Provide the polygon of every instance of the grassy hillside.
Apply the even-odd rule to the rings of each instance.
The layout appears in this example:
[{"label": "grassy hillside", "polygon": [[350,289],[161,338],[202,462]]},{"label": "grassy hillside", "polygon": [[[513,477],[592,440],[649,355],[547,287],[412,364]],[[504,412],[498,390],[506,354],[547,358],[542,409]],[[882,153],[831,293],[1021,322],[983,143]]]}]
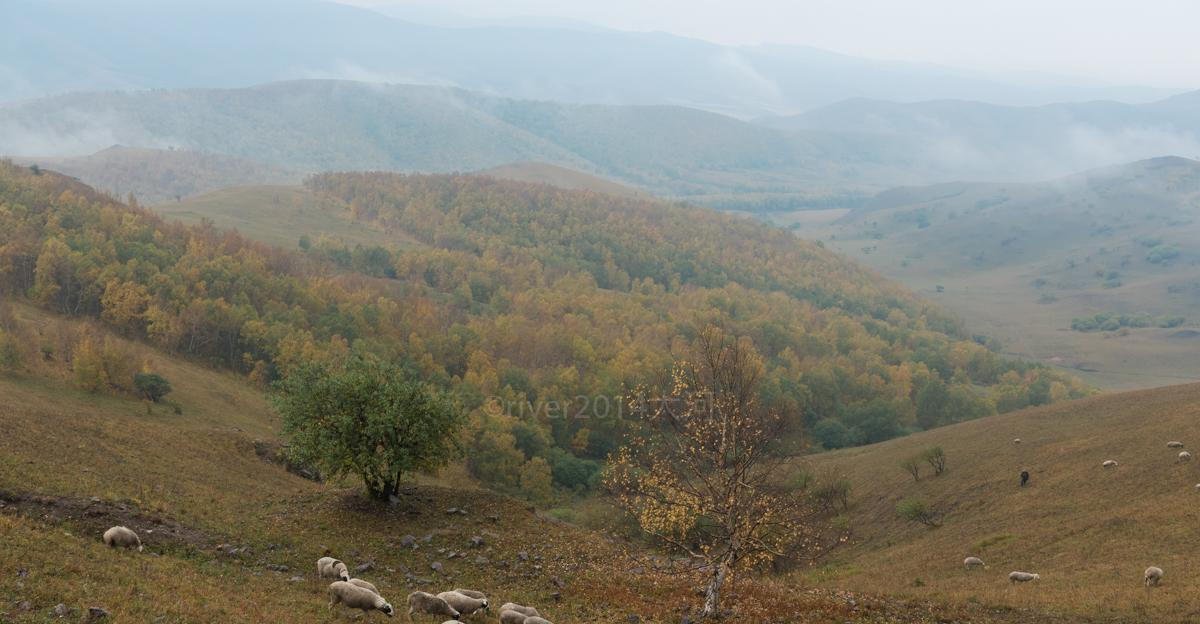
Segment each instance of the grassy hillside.
[{"label": "grassy hillside", "polygon": [[[296,244],[298,253],[275,249],[205,223],[187,228],[113,201],[58,175],[10,166],[1,169],[0,289],[56,312],[95,319],[174,353],[240,372],[258,384],[269,384],[304,361],[335,360],[353,349],[400,361],[417,375],[454,392],[470,415],[471,474],[506,492],[523,493],[519,471],[528,462],[547,462],[562,496],[590,490],[623,429],[621,406],[629,389],[659,378],[708,324],[721,324],[753,341],[766,360],[763,398],[812,430],[812,440],[828,448],[867,443],[968,418],[1081,396],[1088,388],[1046,368],[1004,359],[966,336],[938,310],[833,253],[757,222],[683,206],[469,176],[402,176],[383,174],[331,174],[311,179],[308,198],[247,190],[254,213],[270,216],[273,227],[246,228]],[[355,230],[347,215],[388,233],[386,244],[370,244],[378,229]],[[334,235],[303,231],[308,225],[327,227]],[[129,381],[92,377],[128,390]]]},{"label": "grassy hillside", "polygon": [[[965,423],[869,447],[815,456],[811,470],[845,475],[854,491],[850,513],[855,535],[849,548],[835,555],[820,572],[806,576],[824,585],[878,591],[922,598],[1060,611],[1125,621],[1193,621],[1200,616],[1193,599],[1200,572],[1195,565],[1199,463],[1177,463],[1177,449],[1166,448],[1167,441],[1181,440],[1195,453],[1196,422],[1200,415],[1200,384],[1102,396]],[[948,455],[948,470],[939,477],[927,473],[916,483],[900,466],[901,461],[935,444]],[[905,498],[919,498],[944,515],[941,528],[931,529],[896,517],[895,505]],[[1142,584],[1142,571],[1151,564],[1164,568],[1168,582],[1150,592]],[[1041,573],[1041,581],[1012,587],[1005,578],[1012,569]],[[977,555],[989,565],[986,570],[963,571],[962,559]],[[1030,485],[1019,488],[1019,471],[1031,472]],[[1109,458],[1119,462],[1118,468],[1104,469],[1100,464]]]},{"label": "grassy hillside", "polygon": [[341,206],[327,203],[298,186],[242,186],[217,190],[178,202],[170,201],[154,206],[154,210],[164,216],[189,224],[199,224],[206,220],[223,229],[235,229],[247,237],[285,249],[295,249],[302,235],[314,240],[325,238],[344,244],[379,245],[400,243],[397,238],[369,225],[354,221]]},{"label": "grassy hillside", "polygon": [[77,157],[23,158],[19,162],[55,170],[80,179],[88,185],[123,198],[133,195],[141,203],[172,201],[227,187],[254,184],[285,184],[298,182],[301,176],[294,172],[241,159],[190,150],[136,148],[113,146],[90,155]]},{"label": "grassy hillside", "polygon": [[478,172],[476,174],[497,178],[537,184],[544,184],[570,190],[585,190],[617,196],[647,198],[648,194],[640,190],[589,174],[545,163],[528,162],[503,165]]},{"label": "grassy hillside", "polygon": [[[257,449],[275,443],[276,421],[260,393],[241,380],[123,340],[172,381],[180,413],[127,398],[88,394],[70,384],[63,362],[37,362],[16,373],[0,373],[0,422],[8,433],[0,439],[0,532],[7,547],[0,551],[0,567],[13,571],[0,580],[0,618],[7,622],[45,622],[60,602],[78,616],[94,606],[106,609],[115,621],[201,622],[344,621],[348,613],[326,609],[325,584],[311,575],[316,558],[332,552],[354,567],[370,562],[372,569],[355,574],[373,581],[396,606],[412,590],[440,591],[461,585],[486,590],[496,602],[512,600],[535,604],[557,622],[627,622],[632,614],[650,622],[676,621],[693,602],[690,580],[646,566],[645,551],[533,513],[525,504],[476,489],[451,474],[419,477],[397,506],[376,506],[360,498],[355,484],[322,484],[303,479],[264,459]],[[1033,622],[1036,614],[1013,614],[978,606],[896,599],[808,588],[797,593],[795,585],[765,578],[739,584],[731,594],[734,611],[748,618],[782,617],[795,622],[886,622],[949,618],[986,622]],[[14,316],[21,329],[43,337],[80,330],[104,333],[94,327],[18,305]],[[104,548],[99,534],[117,522],[139,531],[147,549],[142,555]],[[416,548],[400,545],[405,534],[417,537]],[[474,535],[484,538],[484,546],[470,546]],[[466,514],[447,514],[449,508],[466,509]]]},{"label": "grassy hillside", "polygon": [[[1073,369],[1100,386],[1123,388],[1163,385],[1200,378],[1200,358],[1194,331],[1184,327],[1157,327],[1165,318],[1183,318],[1187,327],[1200,322],[1200,200],[1200,162],[1178,158],[1162,158],[1082,174],[1045,184],[955,184],[899,189],[882,194],[834,223],[800,223],[795,228],[935,299],[965,319],[972,330],[999,338],[1008,352]],[[1149,316],[1150,327],[1072,332],[1073,319],[1106,313]]]}]

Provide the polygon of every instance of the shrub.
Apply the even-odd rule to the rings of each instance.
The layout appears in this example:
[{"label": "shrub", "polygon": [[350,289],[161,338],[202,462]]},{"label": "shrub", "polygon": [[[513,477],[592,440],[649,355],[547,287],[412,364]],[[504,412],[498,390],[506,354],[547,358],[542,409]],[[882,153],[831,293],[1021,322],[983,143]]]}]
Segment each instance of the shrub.
[{"label": "shrub", "polygon": [[946,470],[946,455],[943,449],[939,445],[928,449],[922,453],[921,458],[930,465],[934,472],[935,476],[941,475]]},{"label": "shrub", "polygon": [[0,372],[12,372],[20,369],[22,365],[23,359],[22,353],[17,338],[10,333],[0,330]]},{"label": "shrub", "polygon": [[913,522],[917,522],[925,525],[931,528],[939,527],[938,514],[931,509],[925,502],[919,499],[909,498],[901,501],[896,507],[897,515],[903,519]]},{"label": "shrub", "polygon": [[110,337],[100,338],[89,335],[82,338],[73,348],[72,369],[76,385],[90,393],[107,392],[116,393],[133,391],[133,384],[136,367],[134,353],[121,342]]},{"label": "shrub", "polygon": [[911,457],[901,462],[901,467],[912,476],[915,482],[920,481],[920,463],[917,457]]},{"label": "shrub", "polygon": [[1160,244],[1153,247],[1146,255],[1146,260],[1154,264],[1165,264],[1171,260],[1179,256],[1180,252],[1178,248],[1173,245],[1162,245]]},{"label": "shrub", "polygon": [[812,496],[813,500],[823,507],[831,511],[835,511],[839,505],[844,509],[848,509],[849,503],[849,496],[851,489],[850,482],[846,479],[834,479],[818,485],[813,491]]},{"label": "shrub", "polygon": [[601,470],[601,465],[596,461],[579,458],[568,452],[554,447],[547,456],[554,482],[565,488],[580,491],[585,491],[592,488]]},{"label": "shrub", "polygon": [[139,373],[134,376],[133,383],[135,390],[145,399],[155,403],[159,402],[168,394],[172,391],[171,384],[163,377],[154,373]]},{"label": "shrub", "polygon": [[544,458],[536,457],[525,463],[521,470],[520,477],[520,487],[524,495],[530,500],[536,503],[545,503],[549,501],[553,494],[552,476],[550,466]]}]

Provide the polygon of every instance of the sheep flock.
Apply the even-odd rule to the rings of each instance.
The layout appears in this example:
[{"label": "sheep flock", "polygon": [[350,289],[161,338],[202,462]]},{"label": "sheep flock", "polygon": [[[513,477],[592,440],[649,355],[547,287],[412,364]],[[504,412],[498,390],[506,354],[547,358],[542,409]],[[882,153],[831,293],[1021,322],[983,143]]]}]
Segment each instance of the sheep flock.
[{"label": "sheep flock", "polygon": [[[1164,576],[1164,570],[1157,566],[1151,566],[1146,568],[1143,574],[1143,581],[1147,588],[1159,586]],[[1013,571],[1008,574],[1007,578],[1011,584],[1026,583],[1039,580],[1041,574],[1022,571]],[[967,556],[963,561],[963,566],[968,572],[977,568],[987,568],[985,562],[977,556]],[[1180,450],[1176,457],[1176,463],[1183,463],[1190,462],[1192,458],[1191,453],[1185,450]],[[1105,469],[1116,469],[1120,464],[1116,459],[1106,459],[1100,465]],[[1180,441],[1170,441],[1165,445],[1172,450],[1182,449],[1185,445]],[[1013,438],[1013,444],[1021,444],[1021,438]],[[1196,484],[1195,489],[1200,492],[1200,484]]]},{"label": "sheep flock", "polygon": [[[395,616],[395,608],[384,597],[376,585],[363,579],[351,577],[348,566],[340,560],[326,556],[316,560],[317,580],[333,580],[328,589],[330,609],[340,605],[352,610],[361,610],[367,618],[376,610],[389,617]],[[437,618],[450,618],[444,623],[457,622],[465,618],[490,612],[490,601],[484,593],[475,590],[456,588],[435,594],[418,591],[411,592],[407,597],[409,619],[415,621],[416,616],[433,616]],[[506,601],[498,610],[497,617],[500,624],[552,624],[534,607]],[[102,540],[109,548],[143,551],[144,545],[138,534],[126,526],[113,526],[103,533]],[[1143,580],[1147,588],[1159,586],[1164,576],[1164,570],[1156,565],[1144,569]],[[1041,579],[1038,573],[1015,570],[1006,575],[1010,584],[1027,583]],[[977,556],[967,556],[961,563],[967,571],[987,568],[985,562]],[[1190,462],[1191,454],[1187,451],[1178,451],[1176,463]],[[1100,464],[1106,469],[1118,468],[1119,462],[1114,459],[1107,459]],[[1184,444],[1178,441],[1171,441],[1166,444],[1169,449],[1182,449]],[[1020,444],[1021,438],[1014,438],[1013,443]],[[1195,488],[1200,492],[1200,483]]]},{"label": "sheep flock", "polygon": [[[316,561],[316,576],[319,581],[334,579],[328,587],[329,609],[340,605],[352,610],[362,610],[365,618],[377,611],[394,618],[396,609],[382,594],[376,585],[369,581],[351,577],[347,564],[335,558],[326,556]],[[460,587],[435,594],[415,590],[407,596],[408,616],[413,622],[417,616],[434,616],[439,619],[448,618],[447,622],[457,622],[466,617],[487,613],[491,602],[483,592]],[[502,624],[552,624],[534,607],[507,601],[499,610],[498,619]],[[125,526],[115,526],[103,532],[102,541],[111,548],[144,550],[143,543],[137,533]]]}]

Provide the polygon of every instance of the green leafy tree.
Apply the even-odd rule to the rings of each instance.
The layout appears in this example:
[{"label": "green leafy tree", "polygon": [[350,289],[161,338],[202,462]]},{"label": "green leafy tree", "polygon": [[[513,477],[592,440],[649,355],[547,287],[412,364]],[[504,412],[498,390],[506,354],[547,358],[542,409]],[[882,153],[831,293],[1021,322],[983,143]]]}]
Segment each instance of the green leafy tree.
[{"label": "green leafy tree", "polygon": [[134,376],[133,382],[135,390],[145,399],[155,403],[159,402],[168,394],[173,390],[168,380],[160,375],[153,373],[139,373]]},{"label": "green leafy tree", "polygon": [[285,434],[290,437],[292,458],[296,462],[315,466],[331,477],[352,474],[360,477],[372,499],[383,500],[398,494],[402,477],[414,471],[431,470],[445,465],[459,450],[458,433],[463,421],[463,412],[447,397],[411,377],[400,367],[368,356],[352,355],[342,365],[304,364],[276,384],[275,406],[282,415]]}]

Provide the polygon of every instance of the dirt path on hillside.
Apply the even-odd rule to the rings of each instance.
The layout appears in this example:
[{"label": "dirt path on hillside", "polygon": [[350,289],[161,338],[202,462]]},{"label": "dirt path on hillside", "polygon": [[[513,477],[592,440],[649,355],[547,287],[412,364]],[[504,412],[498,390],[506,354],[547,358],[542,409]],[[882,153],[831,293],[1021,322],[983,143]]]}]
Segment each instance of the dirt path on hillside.
[{"label": "dirt path on hillside", "polygon": [[223,542],[219,537],[158,515],[145,513],[130,503],[107,501],[97,498],[80,498],[20,493],[0,490],[0,513],[18,514],[34,520],[56,525],[63,524],[69,525],[82,535],[94,536],[98,541],[107,529],[119,525],[126,526],[139,534],[146,549],[152,552],[176,550],[210,551]]}]

